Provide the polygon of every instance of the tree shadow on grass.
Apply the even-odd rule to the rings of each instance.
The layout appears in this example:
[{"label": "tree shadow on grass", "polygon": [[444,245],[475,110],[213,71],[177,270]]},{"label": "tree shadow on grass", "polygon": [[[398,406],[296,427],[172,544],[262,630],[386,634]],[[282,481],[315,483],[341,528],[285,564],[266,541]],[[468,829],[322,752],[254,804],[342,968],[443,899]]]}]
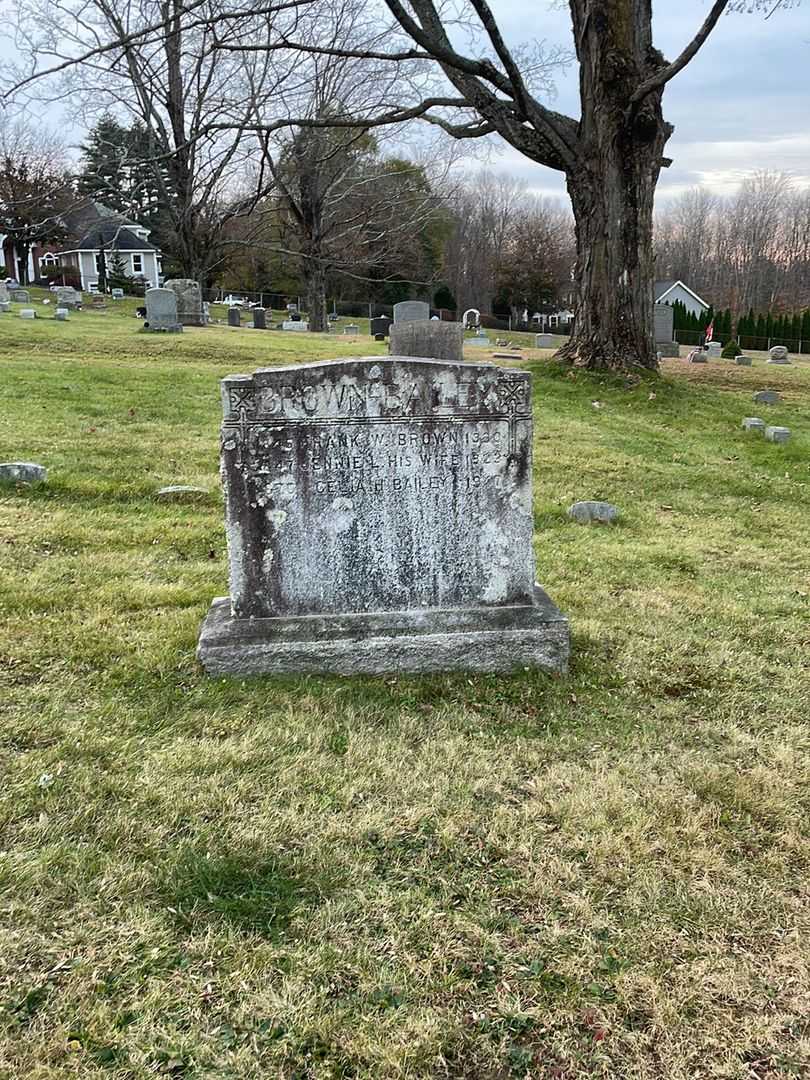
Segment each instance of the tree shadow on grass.
[{"label": "tree shadow on grass", "polygon": [[180,849],[173,861],[164,867],[159,884],[160,893],[179,922],[186,926],[197,924],[201,920],[225,921],[241,931],[257,933],[274,940],[284,931],[297,911],[318,906],[334,890],[334,884],[325,873],[321,875],[303,872],[282,857],[270,855],[263,851],[222,853],[189,845]]}]

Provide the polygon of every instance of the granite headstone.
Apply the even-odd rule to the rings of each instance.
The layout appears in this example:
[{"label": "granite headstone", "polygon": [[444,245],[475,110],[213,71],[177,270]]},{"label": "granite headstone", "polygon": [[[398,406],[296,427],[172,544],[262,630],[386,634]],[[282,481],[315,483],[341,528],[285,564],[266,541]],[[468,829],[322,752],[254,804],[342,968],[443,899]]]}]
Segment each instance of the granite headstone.
[{"label": "granite headstone", "polygon": [[205,326],[205,318],[200,283],[192,279],[172,279],[164,282],[164,288],[174,292],[177,299],[177,311],[178,321],[184,326]]},{"label": "granite headstone", "polygon": [[55,291],[56,304],[61,308],[75,309],[81,305],[82,301],[82,294],[72,287],[66,286],[60,286]]},{"label": "granite headstone", "polygon": [[264,330],[267,328],[266,323],[266,309],[261,307],[252,308],[253,328]]},{"label": "granite headstone", "polygon": [[393,320],[394,324],[407,321],[421,321],[430,319],[430,308],[429,304],[423,301],[410,300],[398,303],[393,306]]},{"label": "granite headstone", "polygon": [[452,364],[398,357],[370,357],[267,369],[223,379],[222,464],[230,570],[230,598],[216,598],[201,630],[197,655],[208,672],[214,675],[330,671],[346,674],[467,669],[498,671],[534,667],[565,671],[569,647],[568,622],[534,581],[532,497],[532,422],[530,374],[483,364]]},{"label": "granite headstone", "polygon": [[459,363],[463,358],[464,333],[461,323],[430,320],[421,321],[394,322],[390,331],[390,351],[392,355],[438,359]]},{"label": "granite headstone", "polygon": [[235,307],[228,307],[228,325],[232,327],[241,327],[241,313],[239,308]]},{"label": "granite headstone", "polygon": [[145,297],[147,315],[145,323],[145,327],[151,331],[179,332],[182,328],[177,316],[177,299],[174,291],[164,288],[151,288],[146,290]]},{"label": "granite headstone", "polygon": [[370,319],[370,335],[376,338],[381,333],[384,337],[388,336],[392,320],[386,316],[381,316]]}]

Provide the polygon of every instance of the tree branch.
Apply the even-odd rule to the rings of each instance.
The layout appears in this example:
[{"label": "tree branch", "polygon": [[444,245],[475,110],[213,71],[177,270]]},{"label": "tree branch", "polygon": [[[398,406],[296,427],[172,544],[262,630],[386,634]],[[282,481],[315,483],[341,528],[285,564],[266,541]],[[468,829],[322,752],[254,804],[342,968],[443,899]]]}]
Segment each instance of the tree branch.
[{"label": "tree branch", "polygon": [[663,86],[682,70],[696,54],[705,42],[728,4],[730,0],[716,0],[703,24],[693,39],[673,62],[661,68],[653,75],[640,84],[631,96],[629,104],[633,106],[637,104],[652,92]]}]

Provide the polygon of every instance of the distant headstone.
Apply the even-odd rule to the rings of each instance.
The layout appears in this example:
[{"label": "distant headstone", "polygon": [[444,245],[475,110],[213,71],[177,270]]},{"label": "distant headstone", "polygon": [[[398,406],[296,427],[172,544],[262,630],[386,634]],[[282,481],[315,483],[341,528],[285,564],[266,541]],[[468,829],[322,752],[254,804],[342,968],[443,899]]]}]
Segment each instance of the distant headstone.
[{"label": "distant headstone", "polygon": [[54,312],[54,318],[58,321],[67,321],[69,316],[69,312],[67,308],[57,307]]},{"label": "distant headstone", "polygon": [[189,485],[170,485],[159,489],[156,493],[156,498],[163,502],[197,502],[208,498],[208,492],[206,489]]},{"label": "distant headstone", "polygon": [[346,335],[359,335],[359,325],[353,324],[347,324],[343,329],[343,333]]},{"label": "distant headstone", "polygon": [[474,329],[478,327],[480,322],[480,311],[477,309],[467,309],[462,316],[462,324],[465,329]]},{"label": "distant headstone", "polygon": [[384,342],[386,339],[386,335],[382,333],[379,333],[374,336],[374,340],[378,342]]},{"label": "distant headstone", "polygon": [[344,674],[457,670],[567,669],[569,624],[534,581],[532,498],[532,422],[530,374],[486,365],[437,363],[400,357],[361,359],[271,368],[223,380],[222,464],[230,570],[230,597],[215,600],[199,635],[198,658],[212,675],[332,671]]},{"label": "distant headstone", "polygon": [[713,341],[706,344],[706,349],[709,359],[717,359],[721,357],[722,353],[722,343]]},{"label": "distant headstone", "polygon": [[395,321],[390,330],[390,351],[391,355],[439,359],[452,362],[460,362],[463,358],[464,333],[460,323],[427,320],[399,322]]},{"label": "distant headstone", "polygon": [[430,319],[430,306],[426,302],[415,300],[408,300],[395,304],[393,308],[393,320],[394,324],[407,321],[422,321]]},{"label": "distant headstone", "polygon": [[734,363],[738,366],[752,366],[752,358],[742,354],[738,354],[734,359]]},{"label": "distant headstone", "polygon": [[27,462],[2,462],[0,466],[0,481],[12,483],[24,483],[29,484],[46,482],[47,478],[47,469],[39,464]]},{"label": "distant headstone", "polygon": [[376,338],[380,333],[384,337],[388,336],[392,320],[386,316],[381,316],[370,319],[370,335]]},{"label": "distant headstone", "polygon": [[765,390],[757,392],[752,396],[755,403],[772,405],[781,403],[782,399],[780,394],[778,392],[771,390]]},{"label": "distant headstone", "polygon": [[654,331],[655,335],[654,339],[656,344],[665,343],[672,343],[674,340],[674,308],[668,304],[662,304],[656,303],[654,306]]},{"label": "distant headstone", "polygon": [[568,517],[579,524],[614,524],[619,516],[619,509],[614,505],[603,501],[587,500],[574,503],[567,511]]},{"label": "distant headstone", "polygon": [[19,303],[30,303],[30,294],[27,290],[9,286],[8,291],[9,298],[12,302]]},{"label": "distant headstone", "polygon": [[680,349],[678,344],[675,340],[668,342],[658,342],[656,345],[656,349],[660,358],[679,358],[680,354]]},{"label": "distant headstone", "polygon": [[308,322],[299,319],[297,320],[287,320],[282,323],[282,330],[305,332],[309,331],[309,326]]},{"label": "distant headstone", "polygon": [[551,334],[543,332],[545,333],[539,333],[535,335],[535,348],[553,348],[553,338]]},{"label": "distant headstone", "polygon": [[266,309],[259,307],[252,309],[253,324],[253,328],[264,330],[267,328],[266,321]]},{"label": "distant headstone", "polygon": [[742,426],[745,431],[749,431],[764,432],[766,426],[763,420],[757,417],[745,417],[742,422]]},{"label": "distant headstone", "polygon": [[768,364],[778,364],[782,365],[787,364],[791,364],[787,348],[783,346],[778,345],[773,347],[769,351],[769,358],[767,361]]},{"label": "distant headstone", "polygon": [[117,300],[123,299],[125,294],[123,288],[112,288],[111,293],[112,299]]},{"label": "distant headstone", "polygon": [[706,352],[698,347],[690,351],[687,358],[689,363],[698,364],[708,363],[708,356]]},{"label": "distant headstone", "polygon": [[20,310],[19,315],[22,318],[31,320],[36,318],[36,313],[35,309],[31,308],[24,308]]},{"label": "distant headstone", "polygon": [[7,301],[0,300],[0,313],[6,313],[10,311],[10,302],[6,300]]},{"label": "distant headstone", "polygon": [[770,441],[778,443],[784,443],[788,441],[791,435],[790,429],[786,427],[776,426],[768,426],[765,430],[765,438]]},{"label": "distant headstone", "polygon": [[9,292],[8,288],[4,282],[0,282],[0,303],[8,303],[10,300]]},{"label": "distant headstone", "polygon": [[205,326],[205,321],[201,289],[198,281],[191,279],[172,279],[164,282],[164,287],[174,292],[177,298],[177,307],[178,321],[184,326]]},{"label": "distant headstone", "polygon": [[145,296],[146,308],[146,316],[145,327],[151,331],[176,332],[182,331],[182,326],[179,322],[177,314],[177,299],[174,291],[164,288],[151,288],[146,290]]},{"label": "distant headstone", "polygon": [[72,287],[66,286],[60,286],[55,291],[56,304],[61,308],[74,309],[82,305],[82,294]]},{"label": "distant headstone", "polygon": [[229,307],[228,312],[228,325],[232,327],[241,327],[241,313],[239,308],[235,307]]}]

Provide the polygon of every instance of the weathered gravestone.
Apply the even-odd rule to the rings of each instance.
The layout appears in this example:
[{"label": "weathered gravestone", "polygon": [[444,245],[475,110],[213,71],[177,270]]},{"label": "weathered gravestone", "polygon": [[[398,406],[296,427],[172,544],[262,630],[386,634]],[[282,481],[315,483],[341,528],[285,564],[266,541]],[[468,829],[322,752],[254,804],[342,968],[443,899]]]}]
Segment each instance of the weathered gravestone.
[{"label": "weathered gravestone", "polygon": [[266,309],[259,307],[252,309],[253,327],[255,329],[265,330],[267,328],[266,323]]},{"label": "weathered gravestone", "polygon": [[384,337],[388,336],[392,320],[385,316],[381,316],[370,319],[370,335],[376,338],[381,333]]},{"label": "weathered gravestone", "polygon": [[754,393],[753,399],[755,403],[762,403],[772,405],[781,403],[782,399],[780,394],[778,392],[770,390],[765,390]]},{"label": "weathered gravestone", "polygon": [[706,348],[707,354],[710,359],[717,359],[721,357],[722,353],[722,342],[707,342]]},{"label": "weathered gravestone", "polygon": [[480,322],[480,310],[471,308],[466,310],[463,314],[462,319],[462,324],[465,329],[474,329],[478,327]]},{"label": "weathered gravestone", "polygon": [[63,308],[74,309],[80,306],[82,302],[82,294],[72,287],[66,286],[56,288],[55,296],[58,307]]},{"label": "weathered gravestone", "polygon": [[772,347],[769,351],[769,358],[766,363],[770,364],[790,365],[791,361],[789,357],[787,347],[779,345]]},{"label": "weathered gravestone", "polygon": [[399,357],[369,358],[266,369],[223,379],[222,467],[230,568],[230,598],[216,598],[201,630],[197,656],[210,674],[313,672],[371,673],[468,669],[500,671],[531,666],[564,672],[569,652],[568,622],[534,581],[532,498],[532,420],[530,374],[488,365],[440,363]]},{"label": "weathered gravestone", "polygon": [[7,287],[4,283],[0,282],[0,303],[7,303],[10,301],[9,292]]},{"label": "weathered gravestone", "polygon": [[40,464],[28,462],[1,462],[0,467],[0,481],[10,483],[23,483],[30,484],[47,482],[47,469]]},{"label": "weathered gravestone", "polygon": [[228,312],[228,325],[232,327],[241,327],[241,313],[238,307],[229,307]]},{"label": "weathered gravestone", "polygon": [[286,331],[291,331],[308,332],[309,328],[308,321],[305,321],[298,319],[282,321],[282,329]]},{"label": "weathered gravestone", "polygon": [[359,325],[355,324],[347,324],[343,329],[344,335],[359,335]]},{"label": "weathered gravestone", "polygon": [[770,441],[780,443],[787,442],[791,436],[791,432],[789,428],[781,426],[769,426],[765,428],[765,438]]},{"label": "weathered gravestone", "polygon": [[535,348],[553,348],[553,338],[551,334],[543,332],[535,335]]},{"label": "weathered gravestone", "polygon": [[478,328],[476,334],[471,338],[465,339],[464,344],[468,346],[489,348],[491,344],[487,334],[484,328]]},{"label": "weathered gravestone", "polygon": [[752,366],[752,358],[747,356],[743,354],[738,354],[734,359],[734,363],[738,366]]},{"label": "weathered gravestone", "polygon": [[201,290],[198,282],[192,279],[172,279],[164,282],[164,287],[175,293],[177,300],[177,309],[178,321],[184,326],[205,326],[205,320]]},{"label": "weathered gravestone", "polygon": [[117,300],[124,299],[124,292],[123,288],[115,287],[111,289],[111,295],[113,300]]},{"label": "weathered gravestone", "polygon": [[464,333],[461,323],[430,320],[420,321],[394,322],[391,328],[389,349],[392,355],[438,359],[459,363],[463,358]]},{"label": "weathered gravestone", "polygon": [[36,318],[36,310],[32,308],[24,308],[19,311],[19,316],[24,319],[28,319],[32,320]]},{"label": "weathered gravestone", "polygon": [[662,357],[679,357],[679,344],[674,339],[674,310],[669,304],[654,304],[654,336],[656,349]]},{"label": "weathered gravestone", "polygon": [[763,420],[757,417],[744,417],[742,423],[742,428],[746,431],[764,432],[766,426]]},{"label": "weathered gravestone", "polygon": [[9,285],[8,290],[9,298],[12,302],[19,303],[30,303],[30,295],[28,290],[13,287]]},{"label": "weathered gravestone", "polygon": [[145,327],[151,331],[180,332],[183,328],[178,319],[176,294],[171,290],[164,288],[149,288],[145,292],[146,315]]},{"label": "weathered gravestone", "polygon": [[0,313],[8,313],[10,310],[10,301],[4,301],[0,300]]},{"label": "weathered gravestone", "polygon": [[67,308],[57,307],[54,312],[54,319],[58,321],[67,321],[69,316],[69,311]]},{"label": "weathered gravestone", "polygon": [[393,320],[394,324],[409,321],[421,321],[430,319],[430,307],[427,302],[410,300],[398,303],[393,306]]}]

